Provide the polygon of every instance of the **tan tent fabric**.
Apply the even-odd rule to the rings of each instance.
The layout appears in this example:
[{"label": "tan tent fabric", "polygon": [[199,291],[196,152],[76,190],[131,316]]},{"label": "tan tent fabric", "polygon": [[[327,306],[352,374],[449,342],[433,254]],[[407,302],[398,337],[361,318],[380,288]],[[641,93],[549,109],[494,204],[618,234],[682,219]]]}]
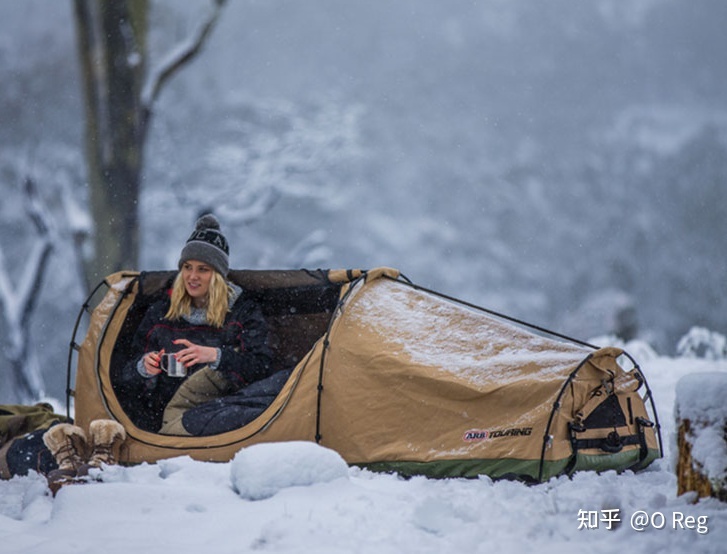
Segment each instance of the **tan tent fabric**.
[{"label": "tan tent fabric", "polygon": [[536,481],[578,469],[639,469],[660,455],[658,436],[638,388],[643,380],[639,368],[626,372],[618,363],[623,351],[611,348],[598,350],[546,336],[404,282],[395,269],[381,268],[367,272],[344,270],[327,272],[324,283],[293,274],[266,276],[277,287],[287,286],[287,279],[299,280],[300,291],[339,284],[340,301],[315,319],[317,332],[278,398],[260,417],[240,430],[209,437],[167,437],[137,428],[117,400],[109,370],[116,340],[139,289],[139,273],[121,273],[108,277],[109,291],[95,310],[79,355],[76,383],[76,421],[85,428],[92,419],[111,417],[124,425],[129,437],[121,457],[124,463],[137,463],[186,454],[201,460],[229,460],[243,447],[260,442],[311,440],[338,451],[349,463],[380,469],[437,476],[512,476]]}]

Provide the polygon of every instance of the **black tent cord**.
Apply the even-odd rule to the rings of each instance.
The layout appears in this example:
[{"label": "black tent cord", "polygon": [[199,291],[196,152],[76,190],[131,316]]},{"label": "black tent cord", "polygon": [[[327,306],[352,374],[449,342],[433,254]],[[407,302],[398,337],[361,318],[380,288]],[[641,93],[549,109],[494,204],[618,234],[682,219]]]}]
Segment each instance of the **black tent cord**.
[{"label": "black tent cord", "polygon": [[[407,278],[402,275],[401,277],[405,279],[404,283],[413,288],[448,300],[497,317],[549,335],[553,336],[584,346],[597,350],[599,347],[586,342],[554,331],[495,311],[463,300],[413,283]],[[385,278],[396,281],[399,280],[384,274]]]}]

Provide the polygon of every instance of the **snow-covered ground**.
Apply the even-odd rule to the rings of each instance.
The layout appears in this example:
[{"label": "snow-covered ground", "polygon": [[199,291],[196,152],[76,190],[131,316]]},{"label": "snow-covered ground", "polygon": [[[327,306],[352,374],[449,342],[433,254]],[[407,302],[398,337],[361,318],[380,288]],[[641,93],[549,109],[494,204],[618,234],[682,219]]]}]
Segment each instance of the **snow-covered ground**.
[{"label": "snow-covered ground", "polygon": [[[262,552],[349,553],[551,553],[577,552],[722,553],[727,547],[727,505],[710,498],[694,503],[694,496],[676,496],[674,410],[677,383],[683,376],[703,372],[727,372],[727,361],[655,357],[648,349],[632,344],[626,348],[639,360],[656,398],[666,455],[640,474],[582,473],[532,487],[515,482],[494,482],[488,478],[437,480],[414,478],[409,480],[348,467],[336,453],[310,443],[285,443],[253,446],[240,452],[233,461],[223,464],[197,462],[185,457],[130,468],[110,467],[103,472],[103,484],[64,487],[53,499],[43,477],[36,475],[0,482],[0,551],[4,553],[70,554],[95,553],[181,554]],[[644,513],[652,523],[642,530],[634,529]]]}]

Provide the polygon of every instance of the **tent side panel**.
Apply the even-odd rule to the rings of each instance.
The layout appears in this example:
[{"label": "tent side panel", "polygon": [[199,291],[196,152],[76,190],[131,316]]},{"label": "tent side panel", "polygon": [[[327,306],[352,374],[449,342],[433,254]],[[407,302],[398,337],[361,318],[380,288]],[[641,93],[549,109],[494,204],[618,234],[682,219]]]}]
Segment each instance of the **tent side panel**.
[{"label": "tent side panel", "polygon": [[108,331],[109,318],[116,307],[125,290],[133,280],[134,276],[127,273],[118,273],[107,277],[106,281],[109,286],[109,290],[92,312],[88,330],[80,348],[77,363],[75,390],[75,423],[86,430],[93,419],[104,419],[110,416],[101,393],[103,387],[100,375],[97,371],[97,357],[101,340]]},{"label": "tent side panel", "polygon": [[[324,372],[321,419],[322,444],[338,451],[347,461],[372,467],[408,467],[427,474],[467,475],[481,471],[508,474],[537,475],[547,422],[554,403],[568,375],[585,357],[587,350],[529,336],[486,315],[463,308],[397,282],[381,280],[363,285],[348,301],[341,316],[334,323]],[[567,439],[552,443],[549,462],[564,468],[572,452]]]}]

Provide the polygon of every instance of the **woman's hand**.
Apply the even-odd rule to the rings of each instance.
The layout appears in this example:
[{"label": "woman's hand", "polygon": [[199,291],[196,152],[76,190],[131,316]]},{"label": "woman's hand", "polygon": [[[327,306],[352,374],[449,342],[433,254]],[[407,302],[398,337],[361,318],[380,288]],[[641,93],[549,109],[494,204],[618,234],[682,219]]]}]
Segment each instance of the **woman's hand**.
[{"label": "woman's hand", "polygon": [[154,376],[159,375],[162,371],[160,365],[160,361],[161,357],[164,353],[164,349],[159,352],[150,352],[143,356],[143,361],[144,367],[147,373]]},{"label": "woman's hand", "polygon": [[207,347],[194,344],[185,339],[178,339],[173,341],[173,344],[180,344],[186,347],[174,354],[178,361],[182,362],[185,367],[189,367],[197,364],[204,363],[208,364],[214,362],[217,358],[217,349],[214,347]]}]

